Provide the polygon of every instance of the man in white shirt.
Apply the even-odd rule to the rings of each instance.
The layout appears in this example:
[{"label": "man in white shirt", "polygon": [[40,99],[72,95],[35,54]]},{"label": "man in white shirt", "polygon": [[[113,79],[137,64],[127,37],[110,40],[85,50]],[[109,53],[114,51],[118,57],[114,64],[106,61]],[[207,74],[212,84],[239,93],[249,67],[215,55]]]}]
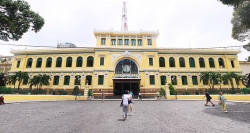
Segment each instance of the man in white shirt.
[{"label": "man in white shirt", "polygon": [[123,110],[124,116],[123,114],[124,118],[123,120],[125,121],[127,117],[128,109],[128,102],[130,99],[130,95],[128,93],[130,92],[126,91],[124,95],[122,96],[123,104]]}]

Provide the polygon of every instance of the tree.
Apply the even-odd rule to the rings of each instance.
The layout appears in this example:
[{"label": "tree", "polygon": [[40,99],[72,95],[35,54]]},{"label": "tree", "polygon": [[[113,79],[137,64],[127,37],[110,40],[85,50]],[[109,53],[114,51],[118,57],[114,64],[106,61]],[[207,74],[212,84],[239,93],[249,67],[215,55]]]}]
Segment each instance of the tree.
[{"label": "tree", "polygon": [[15,89],[15,85],[17,80],[16,75],[9,75],[7,78],[7,82],[5,83],[9,84],[13,84],[14,85],[14,89]]},{"label": "tree", "polygon": [[30,83],[30,88],[32,89],[33,84],[36,88],[37,86],[37,89],[41,89],[43,85],[49,85],[50,84],[49,81],[50,80],[52,79],[49,77],[50,76],[45,74],[43,75],[40,74],[35,76],[30,80],[29,85]]},{"label": "tree", "polygon": [[227,79],[229,81],[233,91],[234,93],[234,87],[233,78],[235,78],[237,74],[234,72],[228,72],[223,75],[226,81]]},{"label": "tree", "polygon": [[164,88],[161,87],[159,92],[160,94],[160,96],[166,96],[166,92]]},{"label": "tree", "polygon": [[168,83],[169,89],[170,91],[170,95],[175,95],[176,94],[174,86],[170,83]]},{"label": "tree", "polygon": [[31,26],[31,30],[36,32],[36,33],[43,27],[44,23],[44,19],[37,13],[36,13],[30,9],[30,6],[26,1],[22,0],[0,0],[0,40],[7,41],[9,41],[9,39],[16,41],[20,39],[21,39],[22,35],[28,31]]},{"label": "tree", "polygon": [[[250,31],[250,1],[248,0],[218,0],[220,1],[224,4],[226,5],[233,6],[234,8],[233,17],[231,21],[232,25],[233,25],[232,32],[232,38],[237,40],[240,41],[246,41],[246,39],[249,39]],[[250,43],[247,44],[242,47],[248,51],[250,51]]]},{"label": "tree", "polygon": [[248,56],[247,61],[248,62],[250,62],[250,56]]},{"label": "tree", "polygon": [[214,89],[214,84],[216,80],[217,82],[220,77],[220,74],[215,72],[209,72],[209,83],[211,84],[213,91]]},{"label": "tree", "polygon": [[242,81],[243,77],[242,75],[236,74],[234,78],[237,86],[237,89],[239,89],[238,86],[240,85],[240,81]]},{"label": "tree", "polygon": [[210,73],[208,72],[201,72],[200,81],[201,83],[202,81],[204,85],[207,84],[210,88],[211,90],[210,79]]},{"label": "tree", "polygon": [[15,73],[18,83],[18,91],[20,88],[20,86],[23,81],[27,81],[29,78],[28,73],[26,72],[19,71]]}]

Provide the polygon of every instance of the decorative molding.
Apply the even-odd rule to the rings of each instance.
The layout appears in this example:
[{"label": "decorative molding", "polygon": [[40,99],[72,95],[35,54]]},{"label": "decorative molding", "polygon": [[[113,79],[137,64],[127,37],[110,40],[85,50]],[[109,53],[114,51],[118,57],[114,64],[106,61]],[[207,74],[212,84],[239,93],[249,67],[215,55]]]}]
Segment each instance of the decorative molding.
[{"label": "decorative molding", "polygon": [[132,55],[140,61],[140,63],[142,63],[142,55],[140,54],[134,54]]},{"label": "decorative molding", "polygon": [[123,56],[128,57],[132,55],[130,52],[126,51],[122,53]]},{"label": "decorative molding", "polygon": [[112,54],[111,61],[112,59],[112,62],[121,55],[119,54]]}]

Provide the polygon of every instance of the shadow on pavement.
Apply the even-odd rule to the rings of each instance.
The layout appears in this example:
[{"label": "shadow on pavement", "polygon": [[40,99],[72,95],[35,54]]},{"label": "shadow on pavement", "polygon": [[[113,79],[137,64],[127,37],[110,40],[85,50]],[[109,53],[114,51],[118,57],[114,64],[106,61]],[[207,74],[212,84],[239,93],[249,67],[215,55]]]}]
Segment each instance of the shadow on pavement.
[{"label": "shadow on pavement", "polygon": [[222,112],[222,108],[220,104],[219,106],[217,102],[216,102],[214,107],[212,106],[206,106],[204,110],[204,113],[221,117],[224,117],[232,119],[234,121],[244,122],[245,123],[250,124],[250,103],[240,103],[230,102],[226,102],[227,108],[228,113],[226,113]]}]

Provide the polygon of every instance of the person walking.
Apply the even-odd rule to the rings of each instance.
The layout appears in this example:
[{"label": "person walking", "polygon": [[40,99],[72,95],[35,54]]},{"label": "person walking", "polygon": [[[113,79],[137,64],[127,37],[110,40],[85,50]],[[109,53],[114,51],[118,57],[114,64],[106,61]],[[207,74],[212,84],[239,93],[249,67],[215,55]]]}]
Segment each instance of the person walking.
[{"label": "person walking", "polygon": [[219,104],[221,104],[222,108],[222,112],[227,113],[229,112],[226,110],[226,106],[225,101],[226,100],[223,94],[223,92],[219,92],[219,96],[218,101],[219,99]]},{"label": "person walking", "polygon": [[122,95],[123,108],[122,107],[123,113],[123,117],[124,117],[123,121],[125,121],[127,119],[128,107],[128,102],[130,98],[129,92],[127,90],[123,96]]},{"label": "person walking", "polygon": [[211,106],[215,106],[211,101],[212,98],[208,92],[208,90],[206,90],[205,97],[204,95],[203,100],[206,96],[206,102],[205,106],[208,106],[208,102],[209,102],[213,105]]},{"label": "person walking", "polygon": [[103,91],[102,94],[102,101],[104,102],[105,95]]},{"label": "person walking", "polygon": [[129,114],[132,115],[133,115],[132,110],[132,104],[134,103],[133,100],[133,94],[131,90],[129,95],[130,97],[130,98],[128,102],[129,106]]},{"label": "person walking", "polygon": [[138,94],[138,99],[142,100],[140,91]]},{"label": "person walking", "polygon": [[157,102],[159,99],[160,94],[158,90],[156,94]]}]

